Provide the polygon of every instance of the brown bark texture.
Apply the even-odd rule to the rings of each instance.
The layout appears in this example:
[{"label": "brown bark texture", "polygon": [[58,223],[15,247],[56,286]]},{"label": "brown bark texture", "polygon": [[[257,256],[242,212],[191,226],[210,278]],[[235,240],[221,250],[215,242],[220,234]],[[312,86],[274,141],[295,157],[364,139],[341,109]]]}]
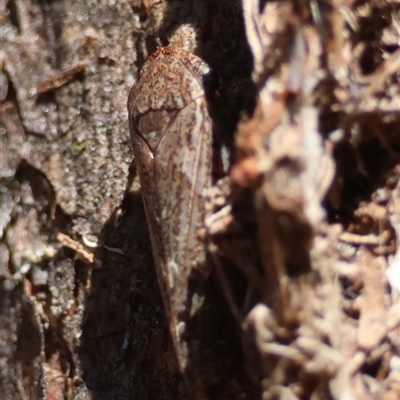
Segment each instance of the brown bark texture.
[{"label": "brown bark texture", "polygon": [[[0,284],[0,391],[2,400],[70,399],[105,400],[239,399],[392,400],[400,397],[400,6],[398,0],[261,1],[256,0],[4,0],[0,6]],[[178,46],[200,57],[212,68],[215,90],[210,112],[214,122],[214,151],[225,155],[225,177],[216,181],[205,206],[212,215],[204,222],[205,244],[213,264],[213,278],[222,292],[212,307],[230,315],[233,355],[220,380],[200,395],[188,387],[179,370],[157,282],[147,224],[129,136],[127,97],[146,58],[162,45]]]}]

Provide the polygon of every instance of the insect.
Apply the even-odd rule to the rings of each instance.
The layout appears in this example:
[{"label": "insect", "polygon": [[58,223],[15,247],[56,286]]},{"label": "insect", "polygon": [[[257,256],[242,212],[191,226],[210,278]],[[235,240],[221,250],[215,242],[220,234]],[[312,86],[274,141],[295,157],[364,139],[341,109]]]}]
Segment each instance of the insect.
[{"label": "insect", "polygon": [[214,369],[216,362],[223,363],[221,353],[227,352],[210,320],[210,306],[207,301],[210,271],[204,239],[205,197],[212,184],[212,120],[209,113],[206,93],[210,72],[208,65],[196,56],[181,49],[170,47],[163,47],[150,56],[143,66],[139,78],[131,90],[128,101],[130,133],[143,196],[159,284],[180,368],[190,385],[198,387],[210,384],[216,379],[213,370],[219,369],[217,376],[221,374],[221,365]]}]

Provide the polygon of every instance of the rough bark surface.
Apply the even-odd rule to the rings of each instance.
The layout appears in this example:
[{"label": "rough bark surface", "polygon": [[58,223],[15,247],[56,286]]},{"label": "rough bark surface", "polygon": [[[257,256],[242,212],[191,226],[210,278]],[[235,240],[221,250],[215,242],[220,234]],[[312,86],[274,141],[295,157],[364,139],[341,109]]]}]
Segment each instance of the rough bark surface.
[{"label": "rough bark surface", "polygon": [[130,145],[126,104],[129,91],[145,59],[159,46],[169,44],[190,51],[204,59],[218,76],[215,118],[219,140],[231,153],[229,183],[217,187],[208,205],[216,213],[207,222],[209,250],[215,262],[216,273],[237,324],[237,357],[223,379],[206,394],[211,399],[396,399],[400,394],[400,249],[400,7],[397,0],[339,0],[326,2],[233,0],[85,0],[10,0],[1,2],[0,141],[0,390],[3,399],[123,399],[148,400],[196,399],[180,375],[157,284],[144,211]]}]

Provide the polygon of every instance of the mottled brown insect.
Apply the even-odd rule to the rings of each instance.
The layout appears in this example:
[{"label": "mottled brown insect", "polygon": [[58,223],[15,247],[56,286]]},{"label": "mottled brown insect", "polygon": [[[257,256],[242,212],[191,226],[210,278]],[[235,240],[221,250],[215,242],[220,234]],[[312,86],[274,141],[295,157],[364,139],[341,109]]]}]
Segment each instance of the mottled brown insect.
[{"label": "mottled brown insect", "polygon": [[206,262],[206,246],[204,242],[205,196],[212,183],[212,124],[205,95],[204,82],[210,72],[209,67],[199,58],[179,48],[165,47],[152,54],[144,65],[139,78],[131,90],[128,101],[130,131],[150,232],[158,278],[173,340],[181,369],[189,381],[197,386],[207,384],[214,379],[205,376],[212,373],[206,360],[211,358],[213,344],[207,347],[203,342],[210,330],[204,326],[206,317],[198,317],[204,304],[209,269]]}]

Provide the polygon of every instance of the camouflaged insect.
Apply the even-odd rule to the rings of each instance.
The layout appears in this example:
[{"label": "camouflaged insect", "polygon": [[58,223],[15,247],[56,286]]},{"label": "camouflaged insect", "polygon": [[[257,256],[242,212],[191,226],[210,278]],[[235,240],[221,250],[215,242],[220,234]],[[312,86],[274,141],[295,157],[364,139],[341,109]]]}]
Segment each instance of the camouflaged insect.
[{"label": "camouflaged insect", "polygon": [[178,48],[164,47],[155,52],[144,64],[138,80],[131,90],[128,101],[130,131],[136,163],[141,184],[159,284],[181,370],[191,385],[200,386],[212,383],[221,372],[215,373],[210,365],[215,362],[212,333],[208,344],[203,344],[209,330],[205,326],[207,317],[199,317],[204,301],[209,271],[206,261],[206,247],[204,242],[205,198],[212,183],[212,121],[209,114],[204,85],[210,72],[209,66],[196,56]]}]

